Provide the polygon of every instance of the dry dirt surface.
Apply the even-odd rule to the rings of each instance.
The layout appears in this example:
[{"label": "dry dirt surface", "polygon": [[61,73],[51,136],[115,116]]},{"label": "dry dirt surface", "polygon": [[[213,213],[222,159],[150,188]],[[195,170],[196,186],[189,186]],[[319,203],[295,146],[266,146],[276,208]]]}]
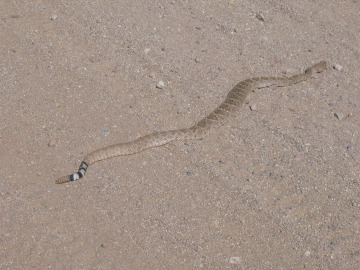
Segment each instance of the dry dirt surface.
[{"label": "dry dirt surface", "polygon": [[[295,1],[273,0],[195,1],[179,0],[135,1],[131,0],[113,1],[5,1],[0,2],[0,269],[359,269],[360,261],[360,26],[360,0],[309,0]],[[211,112],[223,99],[235,83],[256,76],[287,76],[301,72],[321,59],[328,62],[327,70],[308,81],[284,88],[265,88],[251,94],[236,118],[201,140],[176,142],[129,156],[117,157],[93,164],[82,180],[61,185],[54,184],[57,178],[76,171],[85,154],[110,144],[129,141],[152,132],[188,127]]]}]

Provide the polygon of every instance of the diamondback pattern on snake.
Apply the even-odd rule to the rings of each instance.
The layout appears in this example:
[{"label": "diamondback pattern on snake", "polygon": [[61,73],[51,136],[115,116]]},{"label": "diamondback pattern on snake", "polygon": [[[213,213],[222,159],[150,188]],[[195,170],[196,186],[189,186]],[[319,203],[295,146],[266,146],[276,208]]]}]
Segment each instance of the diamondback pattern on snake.
[{"label": "diamondback pattern on snake", "polygon": [[275,85],[279,87],[291,86],[299,82],[307,80],[311,77],[313,73],[319,73],[326,69],[326,62],[322,61],[306,69],[305,73],[294,75],[290,77],[259,77],[247,79],[236,84],[228,94],[225,99],[214,111],[191,127],[187,128],[162,132],[158,132],[143,136],[133,141],[111,145],[88,154],[83,160],[77,173],[62,177],[56,180],[56,184],[60,184],[77,180],[84,176],[89,165],[95,162],[117,156],[134,154],[145,150],[149,148],[160,146],[176,140],[195,139],[201,139],[211,131],[223,125],[238,113],[248,94],[255,89]]}]

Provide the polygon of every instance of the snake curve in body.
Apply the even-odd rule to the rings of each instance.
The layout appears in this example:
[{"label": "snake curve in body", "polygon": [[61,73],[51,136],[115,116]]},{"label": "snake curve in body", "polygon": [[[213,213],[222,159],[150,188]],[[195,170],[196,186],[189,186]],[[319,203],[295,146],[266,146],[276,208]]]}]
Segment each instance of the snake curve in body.
[{"label": "snake curve in body", "polygon": [[160,146],[176,140],[196,139],[200,139],[207,135],[210,131],[223,125],[231,118],[235,116],[240,109],[248,94],[255,89],[274,85],[281,87],[290,86],[302,81],[308,80],[316,72],[321,73],[326,67],[326,62],[322,61],[306,69],[304,74],[299,74],[288,77],[257,77],[244,80],[236,84],[228,94],[225,99],[214,111],[191,127],[187,128],[162,132],[158,132],[143,136],[133,141],[111,145],[88,154],[83,160],[77,172],[68,176],[64,176],[56,180],[56,184],[60,184],[77,180],[84,176],[89,165],[95,162],[117,156],[134,154],[145,150],[149,148]]}]

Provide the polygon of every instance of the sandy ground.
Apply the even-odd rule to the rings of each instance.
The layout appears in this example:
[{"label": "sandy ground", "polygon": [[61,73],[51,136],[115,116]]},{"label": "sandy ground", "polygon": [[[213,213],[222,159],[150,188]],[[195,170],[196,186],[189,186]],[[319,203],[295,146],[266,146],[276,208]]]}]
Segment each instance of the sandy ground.
[{"label": "sandy ground", "polygon": [[[160,0],[156,1],[2,1],[0,11],[0,196],[0,269],[359,269],[360,261],[360,152],[360,31],[360,1],[352,0],[285,1],[281,0],[209,1]],[[238,117],[202,140],[172,143],[131,156],[115,158],[91,165],[84,179],[70,184],[54,185],[58,177],[75,172],[86,153],[113,143],[129,141],[150,132],[191,126],[217,106],[236,82],[255,76],[279,76],[301,72],[320,60],[328,61],[328,69],[310,80],[287,88],[263,89],[251,94]],[[165,85],[161,90],[155,86],[161,79]],[[249,110],[249,105],[256,105],[256,110]]]}]

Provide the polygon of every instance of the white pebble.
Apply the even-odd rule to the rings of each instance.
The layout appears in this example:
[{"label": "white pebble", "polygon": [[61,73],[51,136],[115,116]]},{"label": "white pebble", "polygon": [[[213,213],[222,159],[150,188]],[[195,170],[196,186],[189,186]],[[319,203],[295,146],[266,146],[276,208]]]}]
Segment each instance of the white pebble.
[{"label": "white pebble", "polygon": [[342,66],[339,64],[334,64],[333,68],[336,70],[341,71],[343,70],[343,66]]},{"label": "white pebble", "polygon": [[50,19],[52,20],[56,20],[58,18],[56,14],[52,14],[54,15],[51,15]]},{"label": "white pebble", "polygon": [[157,88],[162,89],[165,85],[165,84],[161,79],[156,86]]},{"label": "white pebble", "polygon": [[240,264],[241,262],[241,258],[239,257],[231,257],[229,260],[230,264]]},{"label": "white pebble", "polygon": [[297,73],[297,71],[296,70],[292,68],[290,68],[286,69],[284,72],[283,70],[283,74],[288,74],[292,75]]},{"label": "white pebble", "polygon": [[110,134],[110,131],[108,130],[103,130],[102,133],[105,137],[106,136]]},{"label": "white pebble", "polygon": [[251,104],[250,107],[251,111],[256,111],[256,104]]},{"label": "white pebble", "polygon": [[260,43],[264,43],[270,40],[269,39],[267,36],[266,36],[262,37],[262,39],[260,41]]},{"label": "white pebble", "polygon": [[151,49],[149,48],[145,48],[144,51],[145,54],[148,54],[149,53]]}]

